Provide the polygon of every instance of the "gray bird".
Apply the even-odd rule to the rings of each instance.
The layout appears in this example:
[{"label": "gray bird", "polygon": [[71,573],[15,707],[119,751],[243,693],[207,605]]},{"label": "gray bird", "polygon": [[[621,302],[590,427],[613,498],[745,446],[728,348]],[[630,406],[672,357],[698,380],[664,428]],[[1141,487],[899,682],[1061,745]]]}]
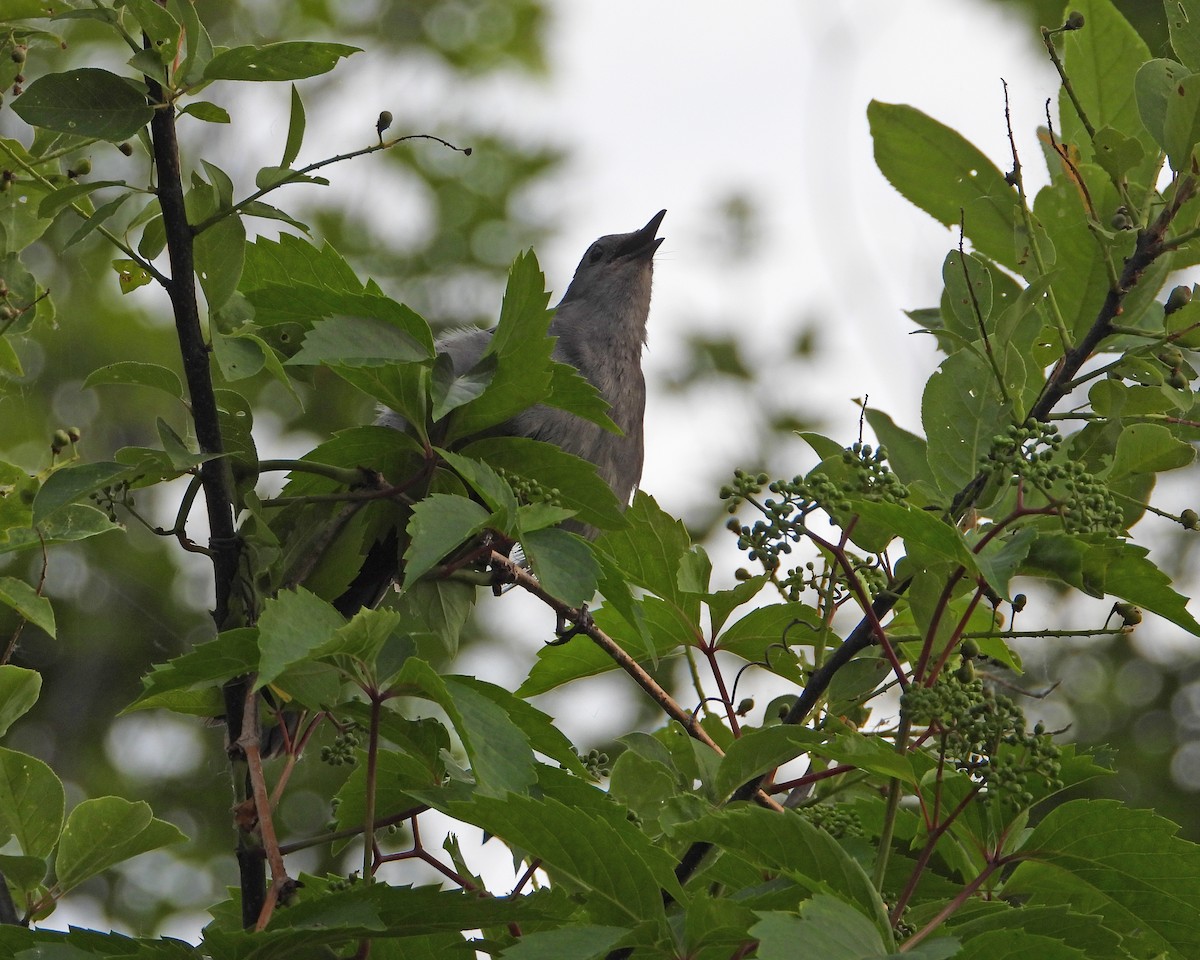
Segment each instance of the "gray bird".
[{"label": "gray bird", "polygon": [[[565,451],[592,463],[622,504],[627,504],[641,477],[644,455],[645,382],[640,365],[650,303],[654,255],[663,240],[656,232],[667,211],[661,210],[636,232],[603,236],[589,246],[556,310],[548,332],[557,339],[552,357],[577,369],[610,405],[609,416],[624,431],[619,435],[560,409],[537,404],[488,433],[527,437],[556,444]],[[335,604],[347,616],[362,606],[377,605],[396,576],[396,543],[382,543],[372,550],[358,578]],[[482,357],[495,330],[456,331],[437,342],[437,351],[450,356],[455,376],[467,373]],[[376,422],[399,429],[405,428],[404,418],[392,411],[385,411]]]}]

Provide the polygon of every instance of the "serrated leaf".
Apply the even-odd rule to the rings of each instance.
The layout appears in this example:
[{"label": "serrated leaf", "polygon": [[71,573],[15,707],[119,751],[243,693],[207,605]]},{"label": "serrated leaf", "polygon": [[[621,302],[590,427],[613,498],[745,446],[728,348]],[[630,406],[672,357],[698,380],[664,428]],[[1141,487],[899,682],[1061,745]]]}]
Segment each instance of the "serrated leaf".
[{"label": "serrated leaf", "polygon": [[1154,955],[1164,950],[1181,957],[1200,955],[1200,928],[1193,921],[1200,912],[1200,846],[1176,837],[1178,826],[1148,811],[1131,809],[1114,800],[1073,800],[1054,808],[1032,831],[1022,848],[1029,858],[1018,867],[1006,885],[1007,893],[1028,896],[1033,904],[1067,904],[1102,918],[1105,925],[1131,939],[1126,943],[1142,955]]},{"label": "serrated leaf", "polygon": [[39,594],[26,582],[10,577],[0,577],[0,604],[8,607],[13,610],[24,620],[32,623],[53,638],[56,632],[54,613],[49,599]]},{"label": "serrated leaf", "polygon": [[587,893],[587,917],[597,923],[634,924],[648,920],[661,930],[666,924],[661,890],[666,889],[678,902],[688,900],[673,876],[671,857],[631,824],[618,827],[584,809],[572,808],[553,799],[538,800],[521,795],[501,799],[481,797],[469,804],[452,804],[451,814],[482,827],[541,860],[548,873]]},{"label": "serrated leaf", "polygon": [[22,668],[12,664],[0,664],[0,738],[6,733],[13,722],[25,714],[37,701],[41,688],[41,675],[36,671]]},{"label": "serrated leaf", "polygon": [[577,519],[584,524],[610,530],[624,526],[620,506],[610,487],[597,475],[593,465],[560,449],[556,445],[522,437],[493,437],[470,443],[459,451],[463,455],[485,462],[495,469],[504,471],[511,476],[536,480],[546,488],[556,490],[559,505],[575,511]]},{"label": "serrated leaf", "polygon": [[597,545],[624,571],[632,582],[666,599],[683,602],[683,593],[678,584],[679,565],[690,546],[690,539],[682,523],[662,510],[650,495],[638,490],[625,516],[630,525],[622,529],[608,532]]},{"label": "serrated leaf", "polygon": [[203,75],[205,80],[222,80],[275,81],[295,80],[322,74],[332,70],[342,58],[361,52],[361,48],[335,43],[290,41],[256,46],[240,46],[217,53],[205,66]]},{"label": "serrated leaf", "polygon": [[832,892],[858,907],[873,919],[876,929],[890,939],[891,929],[882,900],[860,865],[829,835],[794,811],[781,814],[755,807],[740,807],[717,811],[701,819],[679,824],[671,833],[676,839],[709,841],[754,864],[783,874],[813,893]]},{"label": "serrated leaf", "polygon": [[411,657],[398,676],[396,686],[411,695],[416,692],[437,703],[448,715],[466,750],[480,795],[503,797],[509,794],[525,794],[537,780],[531,744],[525,734],[513,721],[502,705],[508,699],[500,689],[483,692],[483,682],[469,677],[439,676],[423,661]]},{"label": "serrated leaf", "polygon": [[11,108],[25,123],[62,133],[114,142],[128,139],[149,123],[155,113],[138,86],[106,70],[95,68],[82,68],[61,73],[47,74],[34,80],[20,97],[14,99]]},{"label": "serrated leaf", "polygon": [[[179,701],[171,695],[178,692],[204,688],[213,690],[228,679],[254,672],[259,664],[257,628],[240,628],[222,632],[213,640],[199,644],[188,652],[165,663],[155,664],[150,673],[142,678],[143,689],[139,697],[123,710],[123,714],[164,706],[176,709]],[[211,711],[198,714],[212,716]]]},{"label": "serrated leaf", "polygon": [[142,802],[133,803],[117,797],[104,797],[82,802],[73,809],[62,831],[55,863],[58,889],[64,892],[115,864],[160,847],[185,840],[185,836],[173,825],[153,817],[149,804]]},{"label": "serrated leaf", "polygon": [[345,625],[345,619],[328,603],[303,588],[282,591],[275,597],[267,600],[258,621],[260,658],[256,689],[260,689],[278,678],[285,669],[304,659],[330,641],[335,632]]},{"label": "serrated leaf", "polygon": [[483,529],[489,518],[489,512],[478,504],[464,497],[445,494],[433,494],[415,504],[407,528],[411,543],[405,553],[404,588],[411,585],[457,548]]},{"label": "serrated leaf", "polygon": [[346,366],[384,366],[391,363],[427,360],[430,356],[423,346],[406,331],[382,319],[358,316],[340,316],[316,323],[306,335],[301,350],[287,362],[294,365],[335,364]]}]

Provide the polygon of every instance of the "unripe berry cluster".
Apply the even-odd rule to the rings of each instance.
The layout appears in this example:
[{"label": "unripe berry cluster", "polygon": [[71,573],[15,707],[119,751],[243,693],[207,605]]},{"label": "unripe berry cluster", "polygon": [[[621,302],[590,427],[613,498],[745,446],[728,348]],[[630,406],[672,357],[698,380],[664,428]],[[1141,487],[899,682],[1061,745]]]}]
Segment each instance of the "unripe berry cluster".
[{"label": "unripe berry cluster", "polygon": [[593,747],[586,755],[577,753],[578,757],[590,776],[596,779],[607,778],[611,774],[610,757],[605,753]]},{"label": "unripe berry cluster", "polygon": [[1003,799],[1019,807],[1027,806],[1035,800],[1028,783],[1035,776],[1048,781],[1052,789],[1061,789],[1059,751],[1039,723],[1032,732],[1026,731],[1023,713],[1011,699],[987,689],[979,678],[966,679],[944,672],[933,686],[912,685],[901,697],[901,709],[914,725],[930,727],[939,737],[940,752],[959,769],[986,787],[985,799]]},{"label": "unripe berry cluster", "polygon": [[1063,455],[1061,438],[1055,425],[1030,420],[1022,425],[1011,425],[1004,433],[993,436],[991,450],[979,460],[980,469],[1014,486],[1022,482],[1036,489],[1058,507],[1064,530],[1069,533],[1099,532],[1120,535],[1123,531],[1123,514],[1115,497],[1082,463]]},{"label": "unripe berry cluster", "polygon": [[547,488],[535,480],[512,473],[498,467],[497,472],[509,485],[520,503],[527,504],[542,502],[555,506],[562,506],[561,495],[559,488]]},{"label": "unripe berry cluster", "polygon": [[821,803],[799,808],[798,812],[813,825],[826,832],[836,839],[847,837],[864,837],[866,833],[861,819],[858,813],[850,809],[847,804],[836,804]]},{"label": "unripe berry cluster", "polygon": [[356,751],[361,743],[354,728],[350,728],[336,736],[332,745],[323,746],[320,755],[321,761],[332,766],[353,765],[357,762]]}]

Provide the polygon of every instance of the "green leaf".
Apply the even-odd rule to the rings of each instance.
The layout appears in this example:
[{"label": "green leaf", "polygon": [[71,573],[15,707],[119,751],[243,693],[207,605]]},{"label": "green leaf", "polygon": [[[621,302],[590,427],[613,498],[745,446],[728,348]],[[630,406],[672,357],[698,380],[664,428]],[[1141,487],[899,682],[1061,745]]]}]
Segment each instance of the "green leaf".
[{"label": "green leaf", "polygon": [[237,288],[244,265],[246,238],[246,229],[239,215],[229,214],[213,223],[195,237],[194,248],[196,273],[204,293],[210,313],[215,311],[227,302]]},{"label": "green leaf", "polygon": [[29,180],[16,179],[0,196],[0,256],[14,255],[20,252],[40,237],[51,225],[53,219],[39,215],[40,208],[52,194],[50,188]]},{"label": "green leaf", "polygon": [[997,595],[1006,599],[1010,598],[1009,583],[1025,560],[1038,533],[1033,527],[1025,527],[1016,531],[1013,535],[996,537],[981,551],[974,555],[978,568]]},{"label": "green leaf", "polygon": [[511,477],[534,479],[548,489],[558,490],[558,505],[575,511],[579,522],[604,529],[624,526],[620,505],[607,484],[599,478],[593,465],[560,449],[556,445],[521,437],[493,437],[472,442],[458,451],[463,455],[485,462],[494,469],[504,471]]},{"label": "green leaf", "polygon": [[1141,121],[1156,144],[1166,151],[1166,135],[1165,131],[1167,107],[1178,84],[1192,72],[1176,61],[1167,59],[1155,59],[1144,63],[1137,71],[1134,85],[1136,101]]},{"label": "green leaf", "polygon": [[872,101],[867,112],[875,148],[875,160],[886,178],[905,197],[946,226],[964,224],[965,232],[979,252],[1016,271],[1022,264],[1024,243],[1018,244],[1020,218],[1017,194],[987,157],[955,131],[911,107]]},{"label": "green leaf", "polygon": [[1106,479],[1113,481],[1132,474],[1157,473],[1186,466],[1194,462],[1196,450],[1192,445],[1175,438],[1165,425],[1151,423],[1134,423],[1125,427],[1119,435],[1113,460]]},{"label": "green leaf", "polygon": [[1167,99],[1163,130],[1164,138],[1164,147],[1173,170],[1184,173],[1189,170],[1194,149],[1200,138],[1200,74],[1194,74],[1180,80],[1170,92]]},{"label": "green leaf", "polygon": [[83,221],[81,225],[70,235],[63,245],[64,250],[83,240],[115,214],[133,195],[132,193],[123,193],[112,200],[102,205]]},{"label": "green leaf", "polygon": [[1097,543],[1070,536],[1041,534],[1033,544],[1021,572],[1054,577],[1095,597],[1116,596],[1164,618],[1196,636],[1200,636],[1200,625],[1187,610],[1187,598],[1170,588],[1171,579],[1149,560],[1146,548],[1121,540],[1107,540]]},{"label": "green leaf", "polygon": [[793,759],[806,754],[823,740],[823,735],[799,726],[779,724],[748,732],[732,742],[721,759],[713,787],[715,795],[721,798],[728,798],[738,788],[764,773]]},{"label": "green leaf", "polygon": [[93,181],[84,183],[72,183],[54,190],[46,195],[39,205],[37,215],[42,218],[52,218],[62,210],[96,190],[114,186],[128,186],[124,181]]},{"label": "green leaf", "polygon": [[256,690],[276,680],[285,669],[309,656],[311,652],[327,644],[334,633],[346,624],[344,618],[328,603],[302,588],[280,592],[277,596],[266,601],[258,622],[260,657]]},{"label": "green leaf", "polygon": [[908,554],[926,559],[946,560],[965,567],[969,573],[976,569],[975,558],[957,527],[945,521],[938,515],[927,511],[915,509],[896,503],[851,500],[851,510],[873,525],[886,528],[904,541]]},{"label": "green leaf", "polygon": [[1124,178],[1140,164],[1145,156],[1146,151],[1141,142],[1110,127],[1105,127],[1098,131],[1094,140],[1095,160],[1114,180]]},{"label": "green leaf", "polygon": [[547,528],[531,531],[522,535],[521,543],[541,586],[552,596],[575,608],[591,601],[596,594],[600,568],[587,541],[563,529]]},{"label": "green leaf", "polygon": [[33,587],[23,581],[10,577],[0,577],[0,603],[12,609],[25,620],[32,623],[53,638],[56,634],[55,619],[49,599],[37,593]]},{"label": "green leaf", "polygon": [[[164,707],[186,713],[203,716],[213,716],[208,706],[219,698],[215,687],[225,681],[255,671],[259,665],[258,628],[239,628],[220,633],[215,639],[197,645],[190,651],[165,663],[155,664],[150,673],[142,678],[143,691],[122,713],[131,713],[145,709]],[[188,704],[199,704],[199,699],[175,696],[181,691],[212,690],[213,697],[203,697],[204,708],[195,710],[185,709]]]},{"label": "green leaf", "polygon": [[1164,5],[1172,48],[1178,58],[1194,72],[1200,72],[1200,2],[1196,0],[1168,0]]},{"label": "green leaf", "polygon": [[287,362],[294,365],[337,364],[353,367],[366,366],[384,366],[391,363],[427,360],[431,354],[404,329],[386,320],[362,316],[338,316],[315,324],[306,335],[301,350]]},{"label": "green leaf", "polygon": [[810,956],[828,960],[940,960],[958,956],[959,941],[952,937],[942,937],[920,944],[904,953],[890,952],[880,932],[867,916],[838,897],[819,894],[800,904],[800,917],[790,912],[768,911],[759,913],[760,920],[749,929],[750,935],[759,941],[755,956],[761,960],[793,960],[796,956],[796,944],[803,943]]},{"label": "green leaf", "polygon": [[129,469],[125,465],[112,462],[95,462],[62,467],[56,470],[46,480],[38,491],[33,504],[33,523],[36,527],[57,510],[67,505],[72,504],[111,484]]},{"label": "green leaf", "polygon": [[650,591],[663,598],[683,603],[683,593],[678,582],[678,574],[683,557],[690,547],[690,539],[682,522],[663,511],[651,495],[638,491],[625,515],[630,524],[622,529],[608,532],[598,543],[598,548],[609,556],[626,574],[631,582]]},{"label": "green leaf", "polygon": [[112,261],[112,268],[117,272],[120,289],[123,295],[127,294],[140,287],[150,283],[153,278],[137,261],[129,259],[116,259]]},{"label": "green leaf", "polygon": [[472,436],[506,421],[516,414],[547,398],[552,386],[551,363],[552,341],[547,335],[551,319],[544,277],[532,251],[527,251],[515,260],[510,270],[498,324],[482,358],[483,363],[494,357],[495,373],[480,396],[455,410],[449,423],[446,444],[455,439]]},{"label": "green leaf", "polygon": [[627,928],[575,922],[566,927],[541,931],[525,932],[517,942],[502,953],[503,960],[596,960],[608,954],[630,932]]},{"label": "green leaf", "polygon": [[951,319],[955,320],[955,326],[969,342],[981,339],[982,331],[990,328],[988,321],[992,312],[992,289],[991,276],[985,260],[977,255],[971,254],[964,255],[957,250],[952,250],[943,261],[942,275],[952,316],[946,320],[949,328]]},{"label": "green leaf", "polygon": [[943,494],[952,496],[967,485],[976,475],[980,458],[990,450],[992,437],[1001,432],[1011,418],[1009,406],[999,402],[992,372],[987,362],[972,350],[963,349],[948,357],[928,381],[922,399],[922,419],[928,445],[928,464]]},{"label": "green leaf", "polygon": [[0,747],[0,836],[15,838],[22,854],[32,857],[46,858],[58,840],[65,809],[65,792],[62,783],[47,764],[29,755]]},{"label": "green leaf", "polygon": [[407,529],[411,542],[405,553],[404,588],[410,586],[442,560],[484,528],[489,518],[488,511],[478,504],[464,497],[445,494],[433,494],[414,505]]},{"label": "green leaf", "polygon": [[202,121],[212,123],[231,123],[231,117],[225,109],[215,104],[205,101],[198,101],[187,105],[180,111],[180,115],[192,116]]},{"label": "green leaf", "polygon": [[619,427],[607,416],[610,406],[593,384],[589,381],[574,367],[569,364],[554,362],[551,366],[551,376],[550,393],[544,402],[549,406],[565,410],[601,426],[613,433],[620,433]]},{"label": "green leaf", "polygon": [[761,808],[747,806],[716,811],[700,819],[679,824],[672,832],[673,837],[690,841],[707,841],[758,866],[781,873],[812,893],[834,893],[856,906],[872,918],[879,933],[890,938],[890,928],[883,902],[863,869],[829,834],[810,823],[794,810],[780,814]]},{"label": "green leaf", "polygon": [[30,125],[77,136],[95,138],[116,143],[130,138],[149,123],[153,116],[153,108],[147,103],[145,91],[134,84],[106,70],[95,68],[84,68],[60,73],[44,75],[33,81],[21,96],[13,100],[11,108],[20,118]]},{"label": "green leaf", "polygon": [[149,805],[143,802],[133,803],[117,797],[105,797],[81,802],[73,809],[63,829],[56,859],[57,888],[65,892],[115,864],[160,847],[185,840],[185,836],[172,824],[154,818]]},{"label": "green leaf", "polygon": [[929,465],[926,439],[896,425],[888,414],[873,408],[865,410],[865,418],[881,444],[886,450],[888,463],[899,478],[906,484],[926,482],[932,491],[938,486]]},{"label": "green leaf", "polygon": [[176,82],[188,86],[198,86],[202,80],[204,68],[213,56],[213,47],[209,36],[196,11],[194,3],[183,3],[178,6],[181,14],[187,52],[176,73]]},{"label": "green leaf", "polygon": [[396,687],[410,694],[417,692],[441,706],[449,717],[466,750],[480,795],[503,797],[509,794],[525,794],[537,780],[531,744],[523,731],[515,724],[507,711],[510,695],[498,688],[484,692],[484,682],[471,677],[439,676],[422,660],[409,658],[397,679]]},{"label": "green leaf", "polygon": [[259,46],[243,46],[225,50],[215,55],[205,67],[203,76],[206,81],[219,80],[276,81],[295,80],[322,74],[332,70],[340,59],[361,51],[361,48],[335,43],[309,42],[281,42]]},{"label": "green leaf", "polygon": [[[1062,42],[1064,63],[1075,93],[1094,128],[1098,130],[1107,127],[1143,142],[1146,149],[1145,162],[1133,179],[1139,183],[1148,182],[1155,165],[1157,150],[1141,121],[1134,92],[1136,74],[1151,55],[1145,42],[1109,0],[1079,0],[1070,6],[1085,16],[1085,29],[1064,33]],[[1066,92],[1061,90],[1059,99],[1060,141],[1075,146],[1090,160],[1094,154],[1090,139]]]},{"label": "green leaf", "polygon": [[436,452],[479,494],[490,509],[499,515],[505,526],[512,523],[518,509],[517,499],[508,483],[486,463],[436,447]]},{"label": "green leaf", "polygon": [[6,733],[13,722],[25,714],[37,701],[41,688],[41,675],[36,671],[23,668],[10,664],[0,664],[0,738]]},{"label": "green leaf", "polygon": [[1007,894],[1029,897],[1032,904],[1063,904],[1102,918],[1104,925],[1126,936],[1125,948],[1138,955],[1151,956],[1164,952],[1181,957],[1200,956],[1200,929],[1193,920],[1200,912],[1200,846],[1176,837],[1178,826],[1148,811],[1131,809],[1115,800],[1072,800],[1053,809],[1033,830],[1021,849],[1029,859],[1018,867],[1006,885]]},{"label": "green leaf", "polygon": [[666,890],[679,902],[688,902],[672,873],[673,858],[629,822],[618,826],[585,809],[571,807],[551,798],[542,800],[516,795],[502,799],[480,797],[469,804],[452,804],[450,813],[476,825],[540,859],[551,877],[587,894],[587,920],[603,924],[634,924],[648,920],[661,930],[666,926],[661,890]]},{"label": "green leaf", "polygon": [[9,529],[7,541],[0,540],[0,555],[30,548],[39,548],[57,543],[77,541],[124,528],[110,520],[105,513],[90,505],[80,504],[71,504],[60,509],[46,519],[38,529]]},{"label": "green leaf", "polygon": [[152,0],[125,0],[125,4],[134,15],[159,64],[166,64],[171,62],[177,54],[183,30],[181,26],[166,8],[160,6]]},{"label": "green leaf", "polygon": [[291,88],[291,106],[288,133],[280,166],[290,168],[297,157],[302,145],[305,129],[305,113],[302,101],[294,83]]}]

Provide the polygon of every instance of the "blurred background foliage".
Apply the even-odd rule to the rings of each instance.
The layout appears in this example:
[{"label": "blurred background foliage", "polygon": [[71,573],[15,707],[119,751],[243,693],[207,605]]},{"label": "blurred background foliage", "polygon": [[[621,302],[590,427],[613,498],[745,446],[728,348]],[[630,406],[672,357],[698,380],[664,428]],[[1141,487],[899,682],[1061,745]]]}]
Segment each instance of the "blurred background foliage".
[{"label": "blurred background foliage", "polygon": [[[379,109],[394,111],[393,133],[431,133],[475,149],[470,159],[422,141],[330,171],[330,189],[304,188],[277,200],[387,291],[441,326],[488,322],[497,308],[506,270],[517,250],[541,242],[559,227],[528,199],[560,173],[569,145],[516,132],[502,115],[481,119],[465,107],[485,84],[510,77],[552,84],[546,48],[553,5],[543,0],[321,0],[238,4],[201,0],[197,4],[217,44],[308,38],[336,40],[364,47],[375,70],[385,63],[406,81],[374,103],[346,104],[338,80],[354,61],[301,87],[310,118],[303,162],[368,144]],[[150,801],[157,815],[176,822],[195,842],[91,884],[97,912],[119,928],[147,933],[178,928],[181,918],[210,904],[234,878],[227,796],[221,789],[195,789],[226,776],[220,735],[178,718],[146,714],[116,718],[139,691],[141,674],[212,634],[207,566],[130,521],[130,532],[55,549],[45,585],[58,613],[58,642],[26,628],[14,661],[44,672],[41,703],[11,734],[7,745],[43,757],[81,796],[111,793]],[[78,426],[85,458],[105,459],[123,445],[155,444],[155,416],[186,430],[183,410],[123,388],[80,389],[90,371],[120,359],[178,366],[167,301],[149,289],[121,298],[109,264],[114,253],[100,243],[81,244],[60,261],[52,251],[63,236],[47,237],[28,263],[56,300],[57,320],[17,344],[26,376],[0,384],[0,457],[34,471],[48,463],[51,432]],[[1085,743],[1109,743],[1119,752],[1121,773],[1092,789],[1157,810],[1200,841],[1200,663],[1196,651],[1165,648],[1161,624],[1146,623],[1131,642],[1043,643],[1030,650],[1030,690],[1065,681],[1047,700],[1026,706]],[[686,397],[701,391],[735,390],[755,398],[754,461],[741,466],[796,472],[776,455],[796,429],[820,428],[819,418],[778,401],[781,379],[802,377],[805,364],[851,362],[821,353],[820,318],[806,318],[768,369],[741,336],[749,318],[729,316],[725,334],[693,333],[657,389]],[[260,455],[301,452],[333,431],[368,419],[372,411],[340,381],[324,379],[301,386],[303,410],[263,376],[238,385],[255,401]],[[287,111],[240,86],[213,95],[236,114],[232,130],[197,123],[184,128],[185,156],[205,155],[244,185],[280,151]],[[296,835],[319,832],[329,816],[326,798],[344,774],[318,763],[311,748],[282,814],[284,830]],[[753,257],[761,226],[751,192],[717,198],[711,217],[726,258]],[[38,48],[27,68],[32,75],[86,62],[97,53],[88,23],[79,22],[65,51]],[[1189,594],[1197,582],[1193,541],[1182,533],[1166,543],[1162,564]],[[147,164],[142,147],[129,158],[100,143],[93,155],[94,176],[137,179]],[[1159,4],[1127,1],[1119,4],[1159,53],[1167,35]],[[995,5],[1037,23],[1060,23],[1062,6],[1050,0],[993,0]],[[714,492],[709,507],[685,518],[697,539],[719,539],[724,518]],[[153,523],[170,524],[180,490],[147,493],[139,510]],[[40,557],[0,558],[0,572],[38,581]],[[702,468],[719,482],[735,464],[703,462]],[[0,107],[0,135],[13,135],[12,113]],[[327,869],[335,864],[302,853],[304,869]],[[9,636],[15,623],[0,610],[0,635]]]}]

